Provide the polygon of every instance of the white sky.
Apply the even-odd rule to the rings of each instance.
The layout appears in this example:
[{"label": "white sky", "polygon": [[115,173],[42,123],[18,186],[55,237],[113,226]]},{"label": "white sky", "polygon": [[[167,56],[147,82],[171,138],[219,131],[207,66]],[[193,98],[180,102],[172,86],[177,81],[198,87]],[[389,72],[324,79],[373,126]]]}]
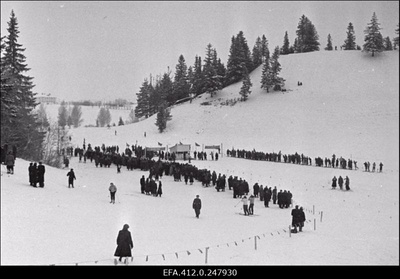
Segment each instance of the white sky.
[{"label": "white sky", "polygon": [[315,26],[320,38],[321,49],[325,48],[328,32],[332,35],[333,45],[340,46],[345,40],[348,23],[353,22],[358,45],[363,45],[364,30],[371,19],[372,13],[376,12],[383,36],[393,38],[399,21],[399,1],[332,1],[269,2],[255,1],[221,1],[169,2],[165,1],[111,2],[25,1],[1,1],[1,36],[7,35],[7,25],[12,8],[16,14],[20,33],[19,41],[26,50],[27,64],[31,69],[28,74],[34,78],[35,92],[49,94],[65,100],[112,100],[118,98],[123,98],[134,101],[144,78],[165,73],[169,66],[173,74],[180,54],[184,54],[187,66],[194,65],[195,54],[204,58],[206,46],[209,42],[215,47],[222,62],[226,65],[232,36],[243,30],[251,50],[257,37],[265,34],[269,42],[269,49],[273,50],[275,46],[283,44],[284,32],[288,31],[290,44],[293,44],[297,25],[302,14],[308,17]]}]

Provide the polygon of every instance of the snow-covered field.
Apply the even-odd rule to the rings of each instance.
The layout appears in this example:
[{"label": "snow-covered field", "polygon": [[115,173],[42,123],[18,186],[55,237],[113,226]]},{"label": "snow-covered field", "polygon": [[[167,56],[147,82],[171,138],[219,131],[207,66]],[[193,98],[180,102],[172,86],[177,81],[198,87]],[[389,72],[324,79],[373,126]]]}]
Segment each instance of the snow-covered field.
[{"label": "snow-covered field", "polygon": [[[146,172],[122,170],[118,175],[114,165],[109,169],[97,168],[91,163],[79,163],[75,157],[71,163],[77,176],[76,189],[67,189],[67,170],[47,167],[44,189],[29,187],[27,169],[29,162],[17,159],[15,175],[1,177],[1,264],[26,264],[30,265],[73,264],[107,265],[112,263],[117,233],[125,223],[129,223],[135,245],[131,265],[203,265],[205,261],[205,248],[208,247],[208,264],[223,265],[399,265],[399,74],[398,51],[385,52],[373,58],[359,51],[334,51],[281,56],[282,71],[281,76],[285,78],[287,91],[268,94],[259,89],[261,69],[256,69],[251,75],[253,86],[249,101],[231,106],[220,105],[223,101],[239,97],[240,83],[225,88],[213,98],[204,95],[189,103],[175,106],[171,112],[173,117],[163,134],[158,134],[154,116],[138,123],[110,128],[79,128],[71,130],[73,144],[81,146],[84,139],[93,145],[118,145],[123,149],[127,143],[146,146],[173,145],[180,142],[194,145],[223,144],[224,153],[227,148],[254,149],[265,152],[302,153],[313,158],[317,156],[330,158],[333,154],[357,160],[359,170],[344,170],[239,159],[224,156],[217,161],[192,161],[193,165],[245,178],[252,187],[255,182],[293,192],[294,203],[306,208],[307,223],[303,233],[288,235],[288,227],[291,221],[290,209],[279,209],[277,204],[265,209],[261,201],[255,203],[255,213],[259,216],[245,217],[238,214],[242,207],[232,197],[232,191],[218,192],[212,188],[203,188],[198,181],[191,186],[173,181],[173,177],[163,177],[163,196],[159,198],[141,195],[139,179]],[[349,176],[351,191],[331,190],[330,183],[334,175]],[[383,173],[367,173],[362,171],[364,161],[383,162]],[[191,205],[196,193],[202,198],[203,208],[199,219],[195,218]],[[118,187],[117,204],[109,204],[108,187],[112,180]],[[207,106],[199,105],[206,100],[212,103]],[[302,81],[303,86],[297,87],[297,81]]]}]

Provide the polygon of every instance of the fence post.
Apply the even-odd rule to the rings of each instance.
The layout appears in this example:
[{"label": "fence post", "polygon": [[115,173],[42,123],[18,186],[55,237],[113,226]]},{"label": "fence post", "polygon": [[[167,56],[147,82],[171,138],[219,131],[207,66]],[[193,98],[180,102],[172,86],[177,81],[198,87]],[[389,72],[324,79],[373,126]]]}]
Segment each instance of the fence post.
[{"label": "fence post", "polygon": [[316,219],[314,217],[314,230],[316,230]]},{"label": "fence post", "polygon": [[205,264],[209,263],[208,262],[208,251],[209,247],[206,247],[205,250]]},{"label": "fence post", "polygon": [[324,211],[321,211],[320,222],[322,222],[323,212]]},{"label": "fence post", "polygon": [[291,237],[291,225],[289,225],[289,237]]},{"label": "fence post", "polygon": [[257,240],[256,236],[254,236],[255,246],[255,250],[257,250]]},{"label": "fence post", "polygon": [[315,213],[315,205],[313,205],[313,216]]}]

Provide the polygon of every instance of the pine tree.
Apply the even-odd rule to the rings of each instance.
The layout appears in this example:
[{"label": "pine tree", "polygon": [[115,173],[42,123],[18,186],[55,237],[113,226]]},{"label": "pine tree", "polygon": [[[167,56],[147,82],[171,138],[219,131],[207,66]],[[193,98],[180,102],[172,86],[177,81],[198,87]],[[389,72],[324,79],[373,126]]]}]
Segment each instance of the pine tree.
[{"label": "pine tree", "polygon": [[286,30],[284,37],[284,42],[282,47],[281,52],[282,55],[286,55],[290,53],[290,46],[288,36],[288,34]]},{"label": "pine tree", "polygon": [[356,41],[355,35],[354,28],[351,22],[350,22],[347,29],[347,37],[342,47],[343,47],[344,50],[356,50],[356,44],[355,39]]},{"label": "pine tree", "polygon": [[252,85],[248,71],[246,69],[245,73],[245,77],[244,77],[242,82],[242,86],[239,93],[242,97],[242,100],[245,101],[246,101],[248,97],[251,93],[250,88],[251,90]]},{"label": "pine tree", "polygon": [[37,116],[33,109],[37,106],[35,98],[36,93],[32,92],[33,86],[32,77],[25,75],[30,70],[26,63],[26,58],[24,54],[25,49],[18,42],[19,33],[17,19],[13,10],[8,25],[8,35],[1,38],[1,136],[1,144],[16,145],[19,157],[30,159],[40,159],[42,152],[42,144],[45,132],[40,130],[40,124],[37,120]]},{"label": "pine tree", "polygon": [[363,50],[369,52],[371,52],[373,57],[375,54],[375,52],[380,52],[384,49],[383,42],[383,38],[380,32],[381,28],[379,26],[378,20],[376,16],[375,12],[374,12],[370,22],[364,32],[366,34],[364,40],[365,42],[363,46]]},{"label": "pine tree", "polygon": [[296,29],[297,41],[295,50],[298,52],[305,52],[318,51],[319,49],[319,45],[320,45],[318,41],[319,37],[315,28],[315,27],[309,19],[304,15],[302,15],[298,24],[297,31]]},{"label": "pine tree", "polygon": [[325,50],[331,51],[332,49],[333,51],[332,42],[331,36],[332,35],[328,34],[327,41],[327,47],[326,45]]},{"label": "pine tree", "polygon": [[98,123],[98,126],[103,127],[110,124],[111,122],[111,116],[110,112],[108,108],[107,109],[103,107],[101,108],[100,108],[97,119]]},{"label": "pine tree", "polygon": [[170,113],[170,109],[166,106],[166,103],[164,103],[159,107],[159,111],[158,111],[155,125],[157,126],[160,133],[162,133],[166,128],[167,122],[172,119],[172,117]]},{"label": "pine tree", "polygon": [[151,114],[153,114],[157,113],[160,106],[163,101],[166,101],[168,106],[175,104],[176,100],[174,95],[173,92],[173,83],[171,77],[170,78],[171,73],[168,68],[167,72],[163,74],[162,78],[160,80],[156,82],[156,86],[154,89],[156,90],[151,91],[150,98],[150,108]]},{"label": "pine tree", "polygon": [[80,126],[83,121],[82,117],[82,113],[81,106],[75,104],[72,109],[70,116],[71,117],[72,125],[76,128]]},{"label": "pine tree", "polygon": [[195,62],[193,70],[193,74],[190,91],[189,91],[191,95],[197,96],[205,92],[203,90],[204,86],[203,85],[204,81],[201,57],[196,55],[195,60]]}]

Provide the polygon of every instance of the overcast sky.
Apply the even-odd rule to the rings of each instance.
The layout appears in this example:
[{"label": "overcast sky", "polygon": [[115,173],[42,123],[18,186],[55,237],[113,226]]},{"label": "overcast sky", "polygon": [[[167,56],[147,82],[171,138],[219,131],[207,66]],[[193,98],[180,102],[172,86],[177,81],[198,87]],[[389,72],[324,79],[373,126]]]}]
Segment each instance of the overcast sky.
[{"label": "overcast sky", "polygon": [[321,49],[325,48],[328,32],[332,35],[333,45],[340,46],[344,42],[349,21],[353,23],[356,35],[357,44],[363,45],[364,30],[375,11],[384,36],[393,38],[399,21],[399,1],[314,2],[296,2],[226,1],[214,2],[208,1],[182,2],[150,1],[136,2],[117,1],[105,2],[30,1],[24,2],[1,1],[1,36],[8,35],[6,30],[12,9],[15,13],[19,24],[19,41],[26,50],[27,64],[31,69],[28,74],[34,78],[35,92],[49,94],[63,100],[113,100],[117,98],[123,98],[134,101],[144,79],[151,74],[155,76],[166,72],[168,67],[174,72],[180,54],[184,55],[187,66],[194,65],[195,54],[204,58],[206,45],[211,42],[225,66],[228,59],[231,37],[243,31],[249,47],[253,48],[256,38],[265,34],[269,42],[270,51],[278,45],[282,47],[285,30],[288,32],[290,45],[294,43],[295,33],[299,19],[303,14],[309,18],[315,26],[320,38]]}]

